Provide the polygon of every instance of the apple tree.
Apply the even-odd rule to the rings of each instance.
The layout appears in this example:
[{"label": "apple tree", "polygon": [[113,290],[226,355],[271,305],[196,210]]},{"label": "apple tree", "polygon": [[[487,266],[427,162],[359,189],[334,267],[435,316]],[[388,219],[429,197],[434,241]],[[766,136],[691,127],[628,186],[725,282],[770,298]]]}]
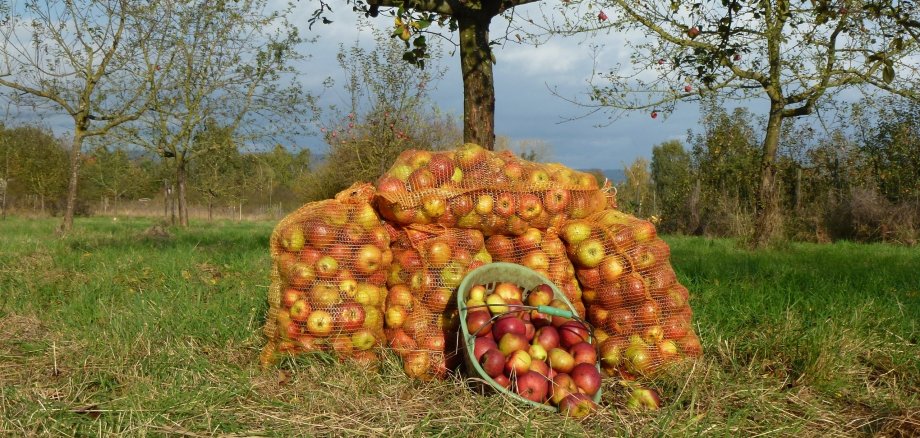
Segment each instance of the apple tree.
[{"label": "apple tree", "polygon": [[164,54],[163,47],[152,32],[167,11],[156,1],[142,4],[125,0],[48,0],[4,3],[0,10],[0,87],[8,92],[6,97],[18,105],[68,116],[73,125],[73,136],[70,143],[69,180],[61,231],[66,234],[72,227],[84,139],[108,134],[113,128],[138,118],[147,108],[152,89],[161,77],[156,70]]},{"label": "apple tree", "polygon": [[629,62],[596,72],[592,79],[592,90],[585,104],[617,116],[628,110],[642,110],[653,117],[673,109],[676,102],[698,100],[707,95],[743,100],[760,98],[768,111],[761,151],[753,244],[766,244],[776,233],[779,217],[776,181],[776,161],[784,120],[813,114],[825,100],[847,89],[891,92],[917,100],[916,86],[920,80],[917,61],[920,50],[917,32],[920,27],[918,3],[902,0],[816,0],[800,1],[778,0],[649,0],[640,2],[628,0],[573,1],[559,7],[567,28],[557,27],[554,32],[618,32],[628,36],[616,50],[626,50]]}]

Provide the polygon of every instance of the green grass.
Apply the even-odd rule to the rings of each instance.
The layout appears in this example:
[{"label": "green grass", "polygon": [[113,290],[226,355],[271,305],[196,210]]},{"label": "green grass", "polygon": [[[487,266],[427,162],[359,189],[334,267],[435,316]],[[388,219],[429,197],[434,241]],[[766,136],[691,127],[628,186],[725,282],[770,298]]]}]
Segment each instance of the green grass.
[{"label": "green grass", "polygon": [[843,243],[830,245],[793,244],[756,252],[740,249],[731,241],[669,236],[675,269],[693,294],[694,321],[705,347],[704,358],[648,383],[662,390],[667,406],[659,412],[634,414],[624,409],[625,390],[613,380],[606,382],[603,411],[582,423],[551,413],[528,409],[504,398],[479,396],[469,391],[461,378],[427,384],[407,379],[392,356],[375,371],[319,355],[288,359],[277,369],[263,372],[258,366],[269,274],[268,239],[273,223],[194,223],[189,230],[172,230],[172,238],[151,237],[143,233],[154,221],[134,219],[115,222],[98,218],[77,220],[75,233],[63,241],[53,236],[57,221],[10,218],[0,222],[0,436],[51,435],[263,435],[486,436],[629,435],[804,436],[855,435],[918,436],[920,427],[920,249]]}]

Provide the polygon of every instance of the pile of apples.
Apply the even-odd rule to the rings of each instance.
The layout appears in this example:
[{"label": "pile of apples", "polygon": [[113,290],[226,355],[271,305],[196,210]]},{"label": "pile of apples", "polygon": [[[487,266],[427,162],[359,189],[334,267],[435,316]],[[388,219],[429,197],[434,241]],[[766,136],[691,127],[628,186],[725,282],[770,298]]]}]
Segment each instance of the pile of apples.
[{"label": "pile of apples", "polygon": [[607,207],[607,198],[593,175],[573,170],[558,163],[542,164],[522,160],[507,151],[495,153],[469,143],[455,150],[438,152],[411,150],[402,153],[391,168],[377,181],[378,205],[382,217],[400,224],[437,224],[451,228],[477,229],[487,236],[499,234],[521,235],[529,228],[545,229],[556,223],[572,218],[583,218]]},{"label": "pile of apples", "polygon": [[575,269],[567,254],[564,244],[555,233],[544,232],[534,228],[528,228],[524,233],[518,236],[492,235],[485,241],[486,249],[495,261],[514,263],[527,267],[551,280],[562,292],[573,306],[579,315],[585,315],[585,308],[582,302],[582,292],[575,275]]},{"label": "pile of apples", "polygon": [[585,325],[577,320],[547,315],[534,310],[524,310],[523,306],[550,306],[570,310],[566,303],[556,298],[552,288],[546,284],[539,285],[526,293],[515,283],[499,282],[490,293],[485,285],[475,285],[470,288],[466,304],[467,310],[466,323],[468,340],[473,336],[473,358],[495,383],[534,403],[551,404],[569,416],[583,417],[595,410],[594,396],[600,391],[602,377],[598,368],[598,358],[590,331]]},{"label": "pile of apples", "polygon": [[577,277],[583,289],[582,296],[588,320],[596,329],[602,366],[605,372],[629,378],[651,374],[665,364],[678,359],[681,355],[696,356],[701,354],[701,347],[690,323],[692,312],[688,304],[689,294],[686,288],[679,284],[668,260],[670,253],[667,244],[657,237],[654,224],[615,210],[606,210],[582,220],[569,221],[562,227],[561,236],[574,263]]},{"label": "pile of apples", "polygon": [[386,336],[389,344],[402,359],[405,371],[409,376],[425,380],[445,377],[448,371],[456,368],[462,359],[457,353],[457,335],[459,324],[459,315],[456,304],[456,290],[468,271],[493,261],[491,257],[485,250],[483,237],[480,232],[473,230],[416,227],[398,230],[393,244],[394,258],[387,277],[389,292],[386,301],[385,316]]},{"label": "pile of apples", "polygon": [[339,356],[371,361],[376,359],[375,347],[379,347],[385,339],[383,329],[384,323],[383,306],[387,291],[385,287],[386,276],[393,255],[390,249],[390,236],[370,202],[347,204],[334,200],[327,200],[298,211],[296,219],[282,221],[273,235],[272,247],[280,306],[273,309],[279,352],[335,351]]}]

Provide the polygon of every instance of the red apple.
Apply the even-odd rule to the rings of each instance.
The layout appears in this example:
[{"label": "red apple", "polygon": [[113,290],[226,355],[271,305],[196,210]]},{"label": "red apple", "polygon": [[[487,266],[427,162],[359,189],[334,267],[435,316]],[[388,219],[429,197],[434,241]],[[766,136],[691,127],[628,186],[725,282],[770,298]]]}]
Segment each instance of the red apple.
[{"label": "red apple", "polygon": [[700,33],[700,31],[698,27],[697,26],[693,26],[687,30],[687,34],[689,38],[693,39],[697,37]]},{"label": "red apple", "polygon": [[543,211],[543,206],[538,196],[531,193],[525,193],[520,195],[517,211],[517,214],[523,219],[527,221],[534,219]]},{"label": "red apple", "polygon": [[300,299],[293,304],[290,308],[289,312],[290,318],[294,321],[302,322],[307,320],[312,311],[312,309],[309,304],[305,299]]},{"label": "red apple", "polygon": [[291,308],[295,302],[299,301],[305,297],[304,293],[300,290],[293,288],[286,288],[281,294],[281,304],[283,308]]},{"label": "red apple", "polygon": [[520,264],[536,271],[544,271],[549,269],[550,265],[550,260],[547,254],[540,250],[533,250],[525,255],[521,260]]},{"label": "red apple", "polygon": [[581,342],[586,342],[590,337],[590,332],[585,325],[577,321],[568,321],[559,326],[558,329],[561,345],[565,348],[569,348],[574,345]]},{"label": "red apple", "polygon": [[598,267],[601,277],[605,282],[612,283],[622,276],[628,269],[628,264],[620,255],[609,255],[601,261]]},{"label": "red apple", "polygon": [[584,288],[594,289],[598,288],[601,284],[601,276],[599,268],[591,268],[589,269],[581,268],[576,270],[576,274],[579,281]]},{"label": "red apple", "polygon": [[531,360],[530,370],[538,373],[548,379],[550,378],[551,369],[545,361],[540,359],[535,358],[531,353],[532,362]]},{"label": "red apple", "polygon": [[526,399],[538,403],[543,403],[546,399],[548,391],[548,382],[545,376],[533,371],[526,371],[518,375],[515,384],[515,389],[517,394]]},{"label": "red apple", "polygon": [[422,210],[427,217],[431,218],[438,218],[448,212],[447,203],[443,196],[439,194],[432,193],[425,195],[422,199]]},{"label": "red apple", "polygon": [[567,190],[559,188],[554,188],[546,191],[544,195],[544,208],[551,213],[559,213],[566,209],[570,202],[571,198],[570,192]]},{"label": "red apple", "polygon": [[522,335],[514,333],[507,333],[502,336],[498,342],[499,349],[504,355],[509,355],[516,351],[525,351],[529,349],[529,345],[525,337]]},{"label": "red apple", "polygon": [[315,307],[326,308],[341,302],[342,298],[337,288],[324,283],[318,283],[313,286],[309,292],[309,300]]},{"label": "red apple", "polygon": [[316,263],[315,271],[317,275],[326,278],[330,278],[334,276],[337,272],[339,267],[339,263],[336,259],[332,257],[327,255],[320,258]]},{"label": "red apple", "polygon": [[647,298],[647,286],[645,280],[640,274],[634,272],[632,273],[626,274],[619,280],[618,285],[620,291],[626,304],[638,304]]},{"label": "red apple", "polygon": [[660,395],[653,389],[639,387],[633,390],[629,398],[626,403],[627,408],[634,411],[642,409],[652,410],[653,411],[659,409],[661,405]]},{"label": "red apple", "polygon": [[504,365],[506,361],[505,356],[499,349],[491,349],[484,352],[479,359],[479,363],[485,373],[493,378],[503,373]]},{"label": "red apple", "polygon": [[448,201],[452,213],[459,218],[469,213],[473,210],[474,206],[472,199],[469,195],[464,194],[452,198]]},{"label": "red apple", "polygon": [[390,176],[382,176],[378,181],[377,186],[377,190],[379,194],[394,194],[401,193],[406,191],[405,183],[397,178]]},{"label": "red apple", "polygon": [[387,308],[385,314],[385,321],[386,327],[391,328],[397,328],[402,327],[405,323],[408,317],[408,312],[406,308],[402,306],[392,306]]},{"label": "red apple", "polygon": [[681,351],[686,355],[692,357],[698,357],[702,355],[702,347],[699,339],[695,334],[691,332],[684,337],[677,340],[677,344]]},{"label": "red apple", "polygon": [[480,163],[484,162],[488,156],[488,152],[480,146],[472,143],[466,143],[456,151],[455,159],[461,168],[467,170],[474,168]]},{"label": "red apple", "polygon": [[573,380],[581,393],[593,396],[600,389],[602,377],[594,364],[580,363],[575,366],[570,373]]},{"label": "red apple", "polygon": [[496,285],[494,291],[492,292],[500,296],[507,302],[516,301],[520,301],[522,298],[522,291],[520,287],[514,283],[506,282],[501,282]]},{"label": "red apple", "polygon": [[525,230],[523,234],[517,236],[514,240],[515,245],[519,248],[519,252],[524,252],[540,248],[543,241],[543,234],[539,229],[531,227]]},{"label": "red apple", "polygon": [[450,245],[446,242],[439,240],[437,240],[432,242],[427,246],[426,257],[427,262],[431,265],[438,267],[445,265],[451,260],[452,252]]},{"label": "red apple", "polygon": [[508,218],[516,212],[516,204],[514,194],[507,192],[501,192],[495,196],[495,201],[493,210],[497,215]]},{"label": "red apple", "polygon": [[586,342],[580,342],[569,348],[569,352],[573,356],[576,365],[581,364],[589,364],[593,366],[597,363],[597,353],[594,345]]},{"label": "red apple", "polygon": [[[363,245],[358,251],[356,255],[355,267],[360,273],[369,274],[379,270],[382,268],[382,253],[380,249],[373,245]],[[319,264],[322,258],[317,263]]]},{"label": "red apple", "polygon": [[437,182],[431,172],[425,168],[421,168],[414,171],[409,177],[408,181],[411,186],[413,191],[418,191],[433,188],[436,186]]},{"label": "red apple", "polygon": [[624,335],[633,333],[635,322],[632,312],[624,308],[618,308],[610,312],[605,328],[612,332],[612,333]]},{"label": "red apple", "polygon": [[473,347],[474,357],[478,363],[479,361],[483,353],[484,353],[490,349],[498,349],[498,346],[495,342],[491,337],[477,337],[474,342],[474,349]]},{"label": "red apple", "polygon": [[569,394],[578,394],[578,388],[571,376],[566,373],[558,373],[551,379],[550,390],[550,402],[553,404],[558,406]]},{"label": "red apple", "polygon": [[569,373],[574,367],[575,363],[572,355],[562,348],[554,348],[549,350],[547,355],[548,359],[548,363],[553,370],[560,373]]},{"label": "red apple", "polygon": [[314,247],[320,249],[334,242],[336,231],[333,227],[321,221],[316,221],[311,223],[306,224],[305,227],[307,230],[307,241]]},{"label": "red apple", "polygon": [[561,237],[571,246],[576,246],[591,235],[592,228],[590,224],[583,220],[573,220],[565,223],[562,229]]},{"label": "red apple", "polygon": [[514,244],[511,238],[503,235],[493,235],[488,238],[485,243],[486,250],[492,255],[494,259],[501,261],[511,260],[513,258],[514,248]]},{"label": "red apple", "polygon": [[492,316],[487,310],[474,310],[467,313],[466,323],[469,333],[479,337],[487,336],[491,334],[491,330],[492,324],[491,320]]},{"label": "red apple", "polygon": [[549,305],[549,303],[555,298],[554,292],[551,286],[547,284],[540,284],[532,289],[527,296],[526,301],[528,305],[533,306]]},{"label": "red apple", "polygon": [[512,383],[508,376],[503,375],[505,374],[500,374],[500,375],[492,377],[493,381],[497,384],[506,389],[510,389],[512,384]]},{"label": "red apple", "polygon": [[454,164],[452,159],[444,153],[438,153],[433,155],[428,163],[428,168],[438,184],[449,181],[454,172]]},{"label": "red apple", "polygon": [[515,317],[505,317],[499,319],[492,324],[492,333],[495,340],[499,341],[503,338],[505,334],[512,333],[519,335],[523,337],[526,333],[526,328],[523,321]]},{"label": "red apple", "polygon": [[[522,374],[529,372],[532,361],[533,361],[529,354],[526,350],[515,350],[508,354],[504,368],[505,375],[512,376],[518,376],[519,379]],[[501,350],[501,343],[499,347]]]},{"label": "red apple", "polygon": [[366,313],[363,306],[354,302],[350,302],[339,305],[333,310],[334,314],[334,322],[337,327],[343,331],[348,332],[352,332],[360,328],[364,325]]}]

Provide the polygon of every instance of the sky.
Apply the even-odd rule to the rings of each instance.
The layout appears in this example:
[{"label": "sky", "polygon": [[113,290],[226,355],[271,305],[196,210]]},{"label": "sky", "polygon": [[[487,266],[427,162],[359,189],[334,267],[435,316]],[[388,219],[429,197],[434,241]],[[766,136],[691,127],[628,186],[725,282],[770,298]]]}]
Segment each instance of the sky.
[{"label": "sky", "polygon": [[[510,42],[495,48],[496,134],[506,136],[513,140],[530,139],[543,140],[551,146],[550,159],[575,168],[621,169],[640,157],[650,158],[653,146],[672,139],[686,139],[688,129],[694,128],[699,118],[698,104],[680,104],[673,113],[652,119],[649,113],[634,112],[611,122],[606,113],[570,120],[585,115],[588,111],[555,95],[552,90],[572,99],[588,92],[588,79],[594,62],[590,39],[555,37],[538,47]],[[340,44],[351,45],[357,40],[368,49],[374,45],[371,30],[359,25],[357,15],[349,9],[341,8],[328,16],[334,23],[326,25],[316,24],[312,31],[303,26],[304,35],[318,35],[320,40],[304,48],[311,57],[303,66],[303,73],[309,77],[308,86],[339,73],[335,55]],[[447,72],[432,94],[432,101],[443,110],[462,119],[462,82],[459,70],[459,52],[453,54],[445,53],[441,61]],[[626,53],[616,53],[618,35],[602,35],[609,48],[599,54],[600,60],[624,60]],[[392,18],[381,15],[366,24],[387,31],[392,25]],[[501,28],[503,20],[496,17],[491,28],[493,38]],[[303,18],[297,21],[305,24],[309,8],[300,7],[298,12]],[[310,145],[319,145],[319,140],[310,140]],[[446,53],[453,47],[444,45]],[[533,4],[518,8],[533,8]]]}]

